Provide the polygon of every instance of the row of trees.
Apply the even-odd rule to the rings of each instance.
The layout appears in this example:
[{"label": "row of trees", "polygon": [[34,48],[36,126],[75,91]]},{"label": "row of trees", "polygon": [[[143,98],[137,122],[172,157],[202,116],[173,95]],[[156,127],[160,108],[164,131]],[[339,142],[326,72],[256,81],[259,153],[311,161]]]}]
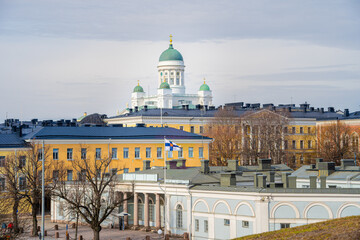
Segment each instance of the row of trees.
[{"label": "row of trees", "polygon": [[[351,128],[347,125],[338,121],[317,127],[316,132],[307,133],[302,135],[302,144],[309,143],[308,149],[303,146],[295,150],[287,150],[291,148],[285,144],[295,137],[288,134],[287,129],[290,123],[287,112],[275,112],[268,110],[246,113],[240,116],[234,111],[226,109],[221,109],[216,113],[214,118],[205,128],[205,135],[214,139],[210,146],[210,158],[211,164],[217,166],[226,165],[226,159],[238,159],[243,165],[256,164],[258,159],[265,158],[271,158],[275,164],[283,163],[295,167],[294,153],[306,155],[310,158],[320,157],[327,161],[333,161],[339,164],[341,159],[353,157],[359,148],[358,139],[358,135],[351,134]],[[306,165],[313,161],[307,161]],[[316,144],[312,145],[313,141]]]},{"label": "row of trees", "polygon": [[[34,237],[38,235],[37,229],[38,227],[37,215],[40,209],[42,184],[41,179],[42,163],[41,159],[45,158],[45,187],[47,196],[63,202],[63,209],[67,214],[76,216],[76,223],[81,218],[92,228],[95,240],[100,239],[101,224],[109,217],[111,213],[121,205],[124,200],[123,196],[115,191],[116,181],[116,173],[109,174],[108,170],[111,162],[111,157],[100,159],[95,158],[91,159],[83,158],[75,159],[71,161],[71,166],[66,166],[65,162],[60,160],[55,162],[48,160],[50,152],[48,148],[42,148],[42,145],[37,143],[29,143],[26,150],[8,155],[0,168],[1,179],[5,179],[4,189],[1,189],[0,196],[0,206],[5,210],[0,212],[10,214],[14,225],[13,231],[13,235],[19,234],[20,230],[20,223],[19,217],[21,213],[26,213],[31,212],[32,220],[32,233]],[[71,169],[79,175],[72,181],[68,181],[68,170]],[[132,192],[132,188],[127,191]],[[130,193],[127,197],[131,197]]]}]

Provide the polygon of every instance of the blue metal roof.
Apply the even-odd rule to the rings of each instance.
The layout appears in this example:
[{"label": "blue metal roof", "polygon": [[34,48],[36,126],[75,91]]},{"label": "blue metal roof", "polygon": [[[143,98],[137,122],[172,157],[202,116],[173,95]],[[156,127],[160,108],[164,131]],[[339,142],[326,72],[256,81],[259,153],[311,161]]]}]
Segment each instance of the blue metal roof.
[{"label": "blue metal roof", "polygon": [[18,135],[14,134],[0,134],[0,148],[10,148],[25,147],[25,143]]},{"label": "blue metal roof", "polygon": [[108,138],[115,139],[164,139],[164,137],[170,139],[210,139],[210,138],[199,135],[192,133],[179,130],[174,128],[160,127],[45,127],[33,135],[32,135],[31,139],[110,139]]}]

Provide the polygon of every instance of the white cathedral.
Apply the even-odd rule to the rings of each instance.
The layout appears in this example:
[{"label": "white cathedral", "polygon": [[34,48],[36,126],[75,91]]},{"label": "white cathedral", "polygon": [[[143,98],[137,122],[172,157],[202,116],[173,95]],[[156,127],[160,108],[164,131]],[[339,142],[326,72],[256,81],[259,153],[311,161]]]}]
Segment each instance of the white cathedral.
[{"label": "white cathedral", "polygon": [[139,83],[134,89],[131,98],[131,107],[133,108],[137,107],[141,109],[144,105],[150,108],[173,108],[180,107],[183,105],[189,105],[189,107],[200,104],[201,105],[212,106],[212,93],[209,87],[205,82],[201,85],[197,94],[186,94],[185,87],[185,77],[184,73],[185,65],[181,53],[173,47],[171,35],[170,36],[170,43],[169,48],[160,55],[158,66],[158,86],[157,95],[147,96],[143,89]]}]

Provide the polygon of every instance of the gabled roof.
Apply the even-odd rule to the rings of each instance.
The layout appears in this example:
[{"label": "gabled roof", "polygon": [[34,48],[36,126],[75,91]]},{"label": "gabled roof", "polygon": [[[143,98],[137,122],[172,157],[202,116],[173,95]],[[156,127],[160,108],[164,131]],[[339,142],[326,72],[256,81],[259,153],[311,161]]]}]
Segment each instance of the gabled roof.
[{"label": "gabled roof", "polygon": [[193,133],[187,132],[172,128],[150,127],[44,127],[36,133],[30,138],[35,139],[110,139],[108,138],[115,139],[164,139],[164,137],[170,139],[210,139],[210,138],[199,135]]}]

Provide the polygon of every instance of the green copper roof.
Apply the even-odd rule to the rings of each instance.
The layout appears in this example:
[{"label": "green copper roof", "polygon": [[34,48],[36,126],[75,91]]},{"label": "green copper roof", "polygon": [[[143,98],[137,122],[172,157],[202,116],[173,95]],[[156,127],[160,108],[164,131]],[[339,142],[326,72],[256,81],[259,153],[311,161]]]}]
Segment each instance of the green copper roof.
[{"label": "green copper roof", "polygon": [[183,58],[180,52],[175,49],[174,49],[172,44],[170,44],[168,49],[163,52],[160,56],[159,61],[172,61],[176,60],[179,61],[183,61]]},{"label": "green copper roof", "polygon": [[210,90],[209,86],[205,83],[201,85],[199,91],[210,91]]},{"label": "green copper roof", "polygon": [[170,89],[170,85],[166,82],[162,82],[159,88],[162,89]]},{"label": "green copper roof", "polygon": [[143,88],[139,85],[138,85],[134,88],[133,92],[144,92]]}]

